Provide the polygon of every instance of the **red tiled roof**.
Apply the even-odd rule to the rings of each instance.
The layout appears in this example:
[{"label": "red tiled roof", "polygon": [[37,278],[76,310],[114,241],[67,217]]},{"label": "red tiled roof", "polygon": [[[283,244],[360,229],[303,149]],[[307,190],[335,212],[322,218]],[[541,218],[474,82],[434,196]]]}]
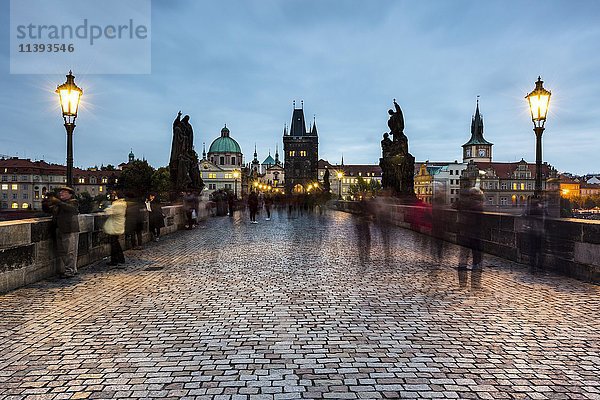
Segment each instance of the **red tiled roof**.
[{"label": "red tiled roof", "polygon": [[[509,163],[499,162],[476,162],[478,169],[484,171],[490,169],[494,170],[496,175],[500,178],[511,178],[513,173],[518,170],[519,165],[526,164],[528,168],[531,172],[535,173],[536,163],[528,163],[521,161],[519,162],[513,162]],[[550,165],[546,164],[542,164],[542,176],[547,177],[550,175]]]},{"label": "red tiled roof", "polygon": [[[50,164],[42,160],[38,161],[32,161],[29,159],[10,158],[6,159],[0,159],[0,173],[13,174],[26,174],[47,175],[51,174],[58,175],[66,175],[66,166],[58,164]],[[100,177],[104,176],[109,177],[113,175],[118,176],[122,172],[118,170],[112,171],[99,171],[83,170],[79,168],[73,168],[73,177],[86,176],[93,176]]]}]

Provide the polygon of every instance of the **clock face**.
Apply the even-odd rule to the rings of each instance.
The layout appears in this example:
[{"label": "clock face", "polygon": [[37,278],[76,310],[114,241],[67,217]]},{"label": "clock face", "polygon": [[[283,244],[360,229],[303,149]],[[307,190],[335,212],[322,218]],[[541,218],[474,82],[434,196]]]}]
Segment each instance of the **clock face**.
[{"label": "clock face", "polygon": [[480,149],[479,151],[479,155],[480,157],[484,157],[486,156],[486,152],[485,149]]}]

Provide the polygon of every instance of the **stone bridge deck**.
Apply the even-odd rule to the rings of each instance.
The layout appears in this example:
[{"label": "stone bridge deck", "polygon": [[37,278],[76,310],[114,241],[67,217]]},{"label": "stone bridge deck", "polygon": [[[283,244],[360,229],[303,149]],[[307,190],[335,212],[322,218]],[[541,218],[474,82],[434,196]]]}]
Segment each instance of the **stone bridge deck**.
[{"label": "stone bridge deck", "polygon": [[293,399],[309,398],[600,399],[600,287],[555,275],[530,275],[523,266],[486,256],[483,272],[456,271],[458,247],[448,244],[441,261],[432,256],[430,239],[411,231],[392,228],[388,252],[378,227],[345,213],[288,217],[284,212],[252,226],[245,217],[210,219],[196,230],[177,232],[141,250],[125,253],[130,262],[126,270],[109,270],[103,263],[86,268],[75,281],[45,281],[0,297],[0,399],[155,398]]}]

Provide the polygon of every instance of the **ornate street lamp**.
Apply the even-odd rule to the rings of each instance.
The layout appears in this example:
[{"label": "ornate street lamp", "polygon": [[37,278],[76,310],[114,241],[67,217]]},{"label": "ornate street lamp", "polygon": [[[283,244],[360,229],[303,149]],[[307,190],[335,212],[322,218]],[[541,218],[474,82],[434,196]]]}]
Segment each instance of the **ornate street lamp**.
[{"label": "ornate street lamp", "polygon": [[341,185],[342,179],[344,175],[342,171],[338,171],[337,173],[338,185],[338,196],[340,200],[342,198],[341,193]]},{"label": "ornate street lamp", "polygon": [[235,187],[234,192],[235,197],[237,200],[237,181],[240,176],[240,172],[238,170],[234,170],[233,172],[234,182]]},{"label": "ornate street lamp", "polygon": [[534,126],[534,130],[536,137],[536,172],[534,197],[538,199],[542,198],[542,135],[545,128],[544,126],[546,121],[551,93],[543,87],[543,82],[539,76],[536,84],[535,89],[525,97],[528,101]]},{"label": "ornate street lamp", "polygon": [[68,75],[66,75],[67,81],[61,85],[57,86],[56,93],[58,94],[67,135],[67,186],[73,187],[73,178],[72,174],[73,168],[73,143],[72,139],[75,126],[75,122],[81,97],[83,92],[74,82],[74,76],[70,70]]}]

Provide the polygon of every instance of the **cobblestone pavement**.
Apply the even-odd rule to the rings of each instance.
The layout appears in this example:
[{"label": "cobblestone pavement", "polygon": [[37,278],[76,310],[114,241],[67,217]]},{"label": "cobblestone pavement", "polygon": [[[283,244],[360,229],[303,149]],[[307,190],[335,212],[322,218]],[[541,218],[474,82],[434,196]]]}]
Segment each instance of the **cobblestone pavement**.
[{"label": "cobblestone pavement", "polygon": [[328,215],[307,215],[290,218],[284,213],[275,214],[273,220],[250,225],[246,216],[214,218],[195,230],[175,233],[141,250],[125,253],[131,264],[124,270],[108,270],[104,263],[89,267],[74,281],[45,281],[0,297],[0,399],[159,398],[285,399],[306,398],[594,399],[600,399],[600,287],[553,275],[529,275],[525,267],[487,256],[483,272],[457,272],[457,246],[448,246],[441,262],[432,257],[429,239],[411,231],[392,228],[390,252],[384,250],[380,229],[351,215],[331,211]]}]

